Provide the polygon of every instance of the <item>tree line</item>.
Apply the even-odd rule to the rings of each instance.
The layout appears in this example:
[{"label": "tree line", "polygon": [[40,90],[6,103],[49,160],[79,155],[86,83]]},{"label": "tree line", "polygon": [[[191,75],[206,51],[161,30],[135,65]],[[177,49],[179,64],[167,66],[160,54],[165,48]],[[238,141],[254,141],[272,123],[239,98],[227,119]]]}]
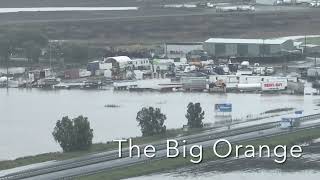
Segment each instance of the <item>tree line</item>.
[{"label": "tree line", "polygon": [[17,30],[13,29],[9,31],[0,30],[0,62],[8,62],[10,59],[10,57],[25,57],[29,63],[39,63],[40,58],[47,59],[52,59],[57,61],[61,61],[69,63],[86,63],[90,59],[104,56],[106,52],[103,48],[96,47],[92,47],[87,43],[79,43],[67,41],[50,41],[48,37],[43,34],[42,32],[34,30]]},{"label": "tree line", "polygon": [[47,46],[48,42],[48,38],[45,36],[40,32],[35,31],[19,30],[10,30],[12,31],[8,31],[0,32],[0,51],[1,61],[9,61],[10,57],[10,56],[18,54],[24,54],[28,61],[38,61],[40,56],[41,56],[41,48]]},{"label": "tree line", "polygon": [[[93,134],[93,129],[91,129],[90,124],[87,117],[80,116],[72,119],[66,116],[56,122],[56,125],[52,134],[56,142],[58,142],[63,150],[66,152],[82,150],[86,150],[90,148],[92,144]],[[161,112],[160,108],[148,107],[144,107],[137,113],[136,120],[141,130],[142,136],[151,136],[165,134],[167,129],[165,124],[165,120],[167,119],[166,115]],[[190,128],[203,128],[203,121],[205,113],[202,109],[200,103],[194,103],[190,102],[187,107],[187,112],[185,116],[187,120],[187,126]]]}]

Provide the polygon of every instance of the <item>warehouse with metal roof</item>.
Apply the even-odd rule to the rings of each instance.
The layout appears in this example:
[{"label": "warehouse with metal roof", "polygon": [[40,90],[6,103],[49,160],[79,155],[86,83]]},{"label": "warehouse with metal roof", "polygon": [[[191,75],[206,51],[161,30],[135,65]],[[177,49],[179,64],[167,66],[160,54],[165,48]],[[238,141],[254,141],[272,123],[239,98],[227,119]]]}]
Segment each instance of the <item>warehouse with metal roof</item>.
[{"label": "warehouse with metal roof", "polygon": [[287,38],[269,39],[241,39],[219,38],[211,38],[204,42],[203,49],[210,55],[214,57],[246,57],[250,58],[259,57],[278,57],[287,54],[291,51],[295,50],[295,47],[293,41]]}]

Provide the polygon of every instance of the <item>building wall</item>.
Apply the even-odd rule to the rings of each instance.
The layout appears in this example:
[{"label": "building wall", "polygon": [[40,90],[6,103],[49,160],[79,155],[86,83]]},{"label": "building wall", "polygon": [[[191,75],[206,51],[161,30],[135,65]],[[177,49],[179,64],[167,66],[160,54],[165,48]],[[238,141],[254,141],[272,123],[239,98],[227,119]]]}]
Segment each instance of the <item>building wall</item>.
[{"label": "building wall", "polygon": [[279,54],[281,51],[281,45],[270,45],[270,53],[273,54]]},{"label": "building wall", "polygon": [[214,55],[217,56],[226,56],[227,55],[226,52],[227,51],[226,48],[226,44],[217,43],[213,45],[215,46],[215,48]]},{"label": "building wall", "polygon": [[248,44],[237,44],[237,54],[240,56],[247,56],[249,53]]},{"label": "building wall", "polygon": [[[289,40],[282,44],[249,44],[225,43],[227,44],[221,43],[204,43],[203,47],[205,51],[207,51],[209,55],[220,57],[224,56],[227,57],[232,56],[253,57],[259,57],[263,56],[268,57],[280,55],[280,52],[284,50],[289,51],[294,50],[295,48],[292,40]],[[225,46],[225,48],[222,47]]]},{"label": "building wall", "polygon": [[248,56],[255,57],[256,57],[260,56],[259,47],[259,45],[257,44],[249,44],[248,47]]},{"label": "building wall", "polygon": [[203,48],[209,55],[214,55],[215,53],[215,44],[213,43],[204,43]]},{"label": "building wall", "polygon": [[226,44],[226,53],[225,51],[226,56],[236,56],[237,54],[237,44]]}]

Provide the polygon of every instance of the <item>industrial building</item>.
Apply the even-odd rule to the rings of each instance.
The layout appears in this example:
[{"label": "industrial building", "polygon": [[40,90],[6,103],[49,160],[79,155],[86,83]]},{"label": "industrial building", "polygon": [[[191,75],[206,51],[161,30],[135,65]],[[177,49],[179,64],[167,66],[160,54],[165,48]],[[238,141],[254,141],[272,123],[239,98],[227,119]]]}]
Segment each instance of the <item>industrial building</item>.
[{"label": "industrial building", "polygon": [[203,48],[210,56],[217,57],[243,57],[247,58],[266,57],[277,57],[288,54],[290,52],[295,50],[294,44],[292,40],[286,38],[272,39],[239,39],[217,38],[211,38],[204,42]]}]

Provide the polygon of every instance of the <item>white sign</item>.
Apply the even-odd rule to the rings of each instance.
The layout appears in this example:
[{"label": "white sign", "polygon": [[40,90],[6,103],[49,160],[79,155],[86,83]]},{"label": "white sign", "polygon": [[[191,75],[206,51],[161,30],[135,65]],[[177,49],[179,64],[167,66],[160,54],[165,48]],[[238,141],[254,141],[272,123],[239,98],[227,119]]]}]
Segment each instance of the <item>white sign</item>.
[{"label": "white sign", "polygon": [[261,84],[261,88],[263,91],[274,90],[284,90],[286,87],[286,83],[284,82],[262,82]]}]

